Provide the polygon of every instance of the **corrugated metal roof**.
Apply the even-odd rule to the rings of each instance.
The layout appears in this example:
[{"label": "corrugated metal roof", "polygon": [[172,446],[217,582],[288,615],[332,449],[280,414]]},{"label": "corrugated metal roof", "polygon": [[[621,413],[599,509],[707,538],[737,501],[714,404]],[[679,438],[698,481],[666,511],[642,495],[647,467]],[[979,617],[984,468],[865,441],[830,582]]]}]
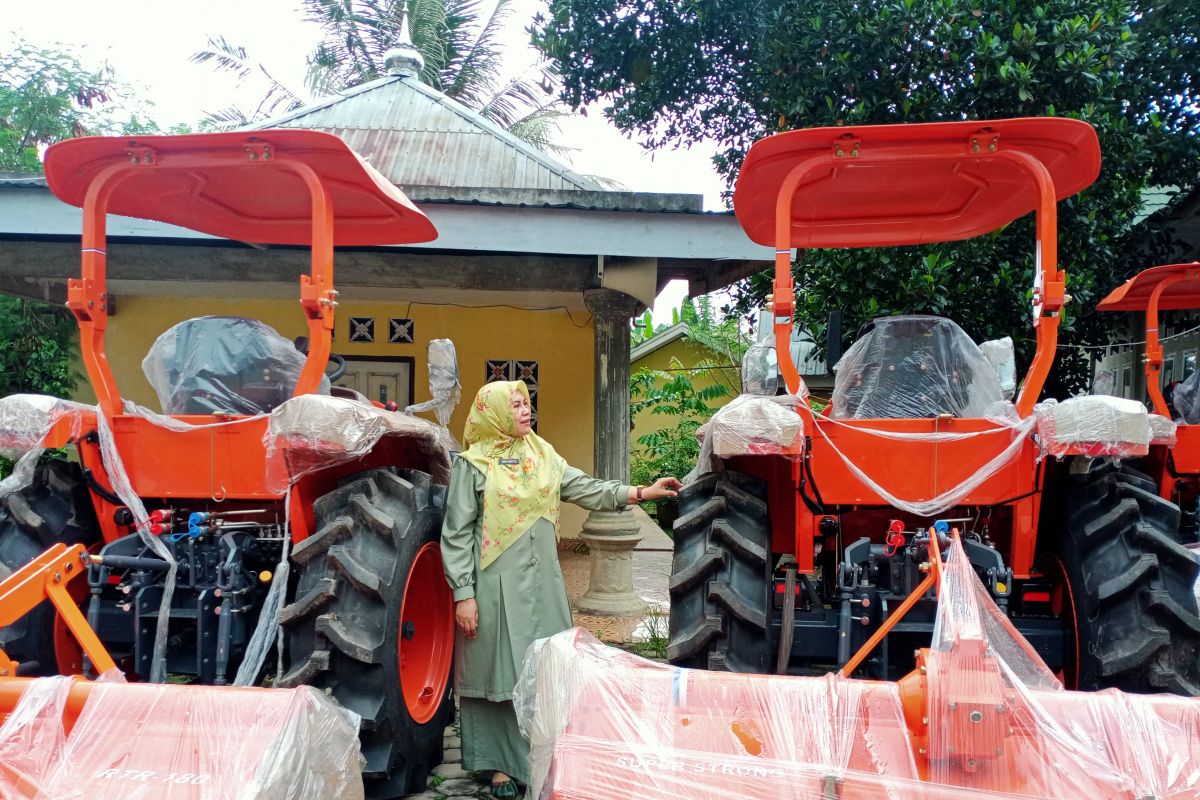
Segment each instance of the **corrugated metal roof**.
[{"label": "corrugated metal roof", "polygon": [[680,322],[666,329],[655,333],[649,338],[631,349],[630,360],[632,364],[673,342],[686,337],[688,332],[686,323]]},{"label": "corrugated metal roof", "polygon": [[1178,186],[1168,185],[1166,186],[1149,186],[1142,191],[1140,197],[1141,202],[1139,210],[1135,214],[1132,224],[1137,225],[1160,210],[1168,206],[1181,190]]},{"label": "corrugated metal roof", "polygon": [[45,176],[39,173],[5,172],[0,172],[0,185],[16,187],[47,187]]},{"label": "corrugated metal roof", "polygon": [[251,128],[300,127],[325,131],[339,135],[381,173],[416,199],[421,195],[417,187],[467,187],[544,190],[605,191],[598,183],[578,174],[469,109],[409,76],[390,76],[358,86],[338,96],[256,125]]}]

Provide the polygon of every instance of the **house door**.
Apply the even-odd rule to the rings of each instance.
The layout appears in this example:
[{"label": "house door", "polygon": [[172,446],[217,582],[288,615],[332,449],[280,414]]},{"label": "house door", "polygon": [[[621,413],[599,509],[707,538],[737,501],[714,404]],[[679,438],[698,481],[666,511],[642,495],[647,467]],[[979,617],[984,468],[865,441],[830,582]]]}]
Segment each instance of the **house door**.
[{"label": "house door", "polygon": [[336,385],[358,391],[371,400],[383,403],[395,401],[401,410],[414,402],[412,380],[413,358],[346,358],[346,372],[336,381]]}]

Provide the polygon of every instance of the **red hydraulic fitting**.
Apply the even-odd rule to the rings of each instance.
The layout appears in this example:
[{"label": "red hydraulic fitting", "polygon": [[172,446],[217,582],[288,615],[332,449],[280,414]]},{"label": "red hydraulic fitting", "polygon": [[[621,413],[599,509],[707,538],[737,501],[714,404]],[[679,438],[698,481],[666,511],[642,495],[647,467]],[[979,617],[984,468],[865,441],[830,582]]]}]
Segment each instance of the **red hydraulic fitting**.
[{"label": "red hydraulic fitting", "polygon": [[883,552],[884,557],[890,557],[894,555],[898,549],[904,546],[905,542],[903,521],[898,520],[892,520],[890,524]]}]

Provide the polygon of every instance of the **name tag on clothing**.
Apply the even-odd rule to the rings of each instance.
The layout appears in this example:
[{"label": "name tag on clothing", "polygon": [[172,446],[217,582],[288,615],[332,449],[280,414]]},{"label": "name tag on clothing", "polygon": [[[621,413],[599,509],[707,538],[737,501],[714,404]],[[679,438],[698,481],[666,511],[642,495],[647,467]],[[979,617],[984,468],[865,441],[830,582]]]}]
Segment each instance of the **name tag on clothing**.
[{"label": "name tag on clothing", "polygon": [[499,458],[499,464],[503,466],[515,466],[520,464],[520,460],[516,458]]}]

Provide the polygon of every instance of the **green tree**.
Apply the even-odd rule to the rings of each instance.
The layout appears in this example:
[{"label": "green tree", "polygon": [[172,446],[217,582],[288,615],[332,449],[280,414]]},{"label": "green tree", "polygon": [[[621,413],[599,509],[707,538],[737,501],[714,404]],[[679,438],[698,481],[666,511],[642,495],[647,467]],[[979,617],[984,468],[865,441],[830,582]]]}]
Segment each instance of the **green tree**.
[{"label": "green tree", "polygon": [[[86,70],[73,54],[19,43],[0,54],[0,171],[42,172],[41,153],[48,146],[63,139],[89,134],[158,132],[156,126],[119,105],[119,97],[130,94],[109,69]],[[76,325],[65,309],[22,298],[0,295],[0,389],[0,397],[16,393],[36,393],[67,397],[74,391],[78,379],[72,368]],[[0,476],[7,475],[12,463],[0,460]]]},{"label": "green tree", "polygon": [[[671,0],[653,4],[635,0],[551,0],[548,14],[534,23],[534,41],[561,65],[564,100],[573,105],[606,100],[610,119],[625,132],[642,134],[649,147],[689,145],[707,137],[721,144],[715,166],[732,185],[749,144],[771,133],[799,127],[1054,115],[1081,118],[1096,127],[1105,159],[1096,185],[1059,206],[1061,260],[1072,276],[1061,341],[1067,344],[1102,344],[1108,337],[1094,304],[1121,279],[1146,265],[1137,256],[1141,232],[1132,223],[1143,190],[1152,185],[1175,185],[1188,192],[1200,182],[1200,52],[1200,3],[1138,3],[1131,0],[970,0]],[[876,315],[925,311],[954,317],[977,340],[1012,334],[1022,360],[1032,356],[1029,304],[1033,268],[1032,221],[1028,217],[980,239],[921,247],[810,251],[795,266],[799,320],[822,342],[828,309],[842,308],[848,333]],[[1086,384],[1089,360],[1078,350],[1064,349],[1047,390],[1059,395]],[[769,290],[768,276],[743,283],[736,306],[743,310],[758,303]]]},{"label": "green tree", "polygon": [[695,300],[685,299],[680,306],[672,310],[672,326],[661,324],[654,326],[650,311],[631,323],[631,347],[635,347],[682,322],[685,326],[689,345],[706,355],[695,366],[694,371],[708,373],[715,381],[725,384],[731,394],[741,393],[740,368],[742,359],[751,342],[738,317],[715,308],[712,299],[706,295]]},{"label": "green tree", "polygon": [[56,141],[89,133],[110,132],[116,127],[110,111],[115,82],[110,70],[89,71],[70,53],[39,48],[25,43],[18,43],[0,53],[0,171],[21,172],[41,172],[40,152]]},{"label": "green tree", "polygon": [[385,75],[385,55],[402,41],[406,17],[412,42],[425,61],[420,80],[543,150],[558,150],[553,137],[563,113],[555,97],[556,77],[546,64],[536,65],[526,74],[506,80],[501,71],[504,49],[499,36],[511,10],[511,0],[497,0],[489,13],[484,13],[482,0],[304,0],[303,7],[308,18],[321,24],[325,37],[308,59],[308,76],[305,89],[284,86],[265,65],[249,56],[245,49],[220,37],[210,37],[207,47],[192,55],[194,63],[212,63],[218,71],[231,73],[244,80],[252,77],[268,85],[263,98],[251,112],[232,107],[211,116],[220,123],[238,125],[257,122],[303,106],[306,94],[326,96]]},{"label": "green tree", "polygon": [[630,339],[631,347],[635,347],[668,328],[665,324],[654,325],[651,310],[646,310],[642,317],[631,320]]},{"label": "green tree", "polygon": [[697,368],[705,372],[714,380],[725,385],[730,394],[740,394],[742,390],[740,369],[743,357],[751,342],[737,315],[716,310],[709,295],[699,297],[694,306],[689,299],[681,308],[681,319],[685,323],[689,342],[702,348],[704,352],[712,353],[716,356],[703,358],[697,363]]},{"label": "green tree", "polygon": [[0,340],[7,345],[0,350],[0,396],[21,393],[37,393],[69,398],[77,384],[77,375],[72,371],[73,341],[76,328],[73,318],[63,309],[43,303],[0,294]]},{"label": "green tree", "polygon": [[86,135],[148,134],[161,132],[151,117],[152,104],[143,101],[133,104],[135,92],[106,66],[93,70],[83,66],[76,55],[68,50],[44,48],[9,37],[9,42],[0,42],[0,172],[42,172],[41,156],[46,147],[60,140]]},{"label": "green tree", "polygon": [[[21,393],[47,394],[60,397],[69,397],[76,387],[78,378],[72,368],[76,325],[64,308],[0,294],[0,340],[6,344],[0,351],[0,397]],[[6,477],[12,470],[13,462],[0,456],[0,478]],[[61,451],[51,451],[47,457],[62,457]]]},{"label": "green tree", "polygon": [[700,448],[695,432],[715,411],[712,402],[729,394],[727,388],[719,383],[697,389],[679,361],[672,358],[670,371],[641,369],[631,377],[631,417],[648,408],[651,414],[667,416],[670,424],[659,430],[638,437],[637,442],[642,446],[631,455],[631,480],[637,483],[649,483],[661,476],[683,477],[695,467]]}]

